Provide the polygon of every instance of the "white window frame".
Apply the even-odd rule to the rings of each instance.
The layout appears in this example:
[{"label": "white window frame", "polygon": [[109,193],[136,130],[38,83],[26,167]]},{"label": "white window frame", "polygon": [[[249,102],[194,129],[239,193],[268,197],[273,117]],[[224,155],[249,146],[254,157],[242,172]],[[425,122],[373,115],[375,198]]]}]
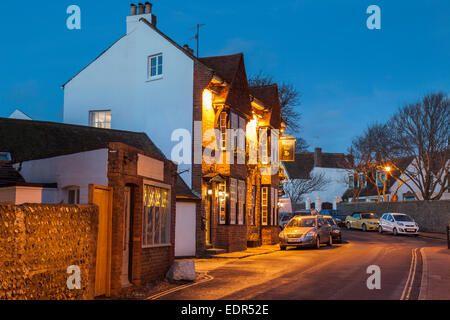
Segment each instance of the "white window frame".
[{"label": "white window frame", "polygon": [[[155,80],[160,79],[163,77],[164,71],[164,57],[162,53],[157,53],[159,54],[152,55],[148,57],[147,65],[148,63],[147,72],[147,79],[150,80]],[[152,62],[154,58],[156,61],[155,69],[155,73],[156,74],[152,75],[153,67]],[[160,61],[159,57],[160,59],[161,57],[161,63]],[[161,73],[160,71],[159,73],[160,69],[161,67]]]},{"label": "white window frame", "polygon": [[224,182],[225,183],[220,183],[218,186],[218,208],[219,212],[218,216],[219,220],[219,225],[225,225],[226,223],[226,203],[227,199],[226,194],[226,183]]},{"label": "white window frame", "polygon": [[268,209],[269,211],[269,188],[267,187],[262,187],[261,190],[261,222],[262,226],[268,226],[269,222],[268,220],[269,216]]},{"label": "white window frame", "polygon": [[245,219],[245,215],[246,195],[246,185],[245,181],[239,179],[238,184],[238,206],[239,204],[238,213],[238,224],[240,225],[244,225]]},{"label": "white window frame", "polygon": [[[89,125],[90,127],[107,129],[111,129],[112,119],[112,114],[111,110],[90,110],[89,113]],[[103,121],[99,120],[101,115],[103,115]],[[108,120],[107,116],[109,116],[109,121],[106,120]],[[98,124],[103,124],[101,125]]]},{"label": "white window frame", "polygon": [[238,183],[236,179],[230,178],[230,222],[231,226],[236,224],[237,212],[236,208],[237,204],[237,201]]},{"label": "white window frame", "polygon": [[[144,189],[142,201],[143,201],[142,222],[142,249],[167,246],[171,246],[171,186],[163,184],[156,183],[149,181],[144,181]],[[161,224],[161,220],[158,221],[159,231],[158,229],[159,241],[155,241],[156,221],[156,209],[165,209],[165,227]],[[155,191],[159,190],[166,193],[166,198],[162,197],[163,193],[160,194],[159,203],[158,199],[152,198],[152,196],[147,194],[147,191],[151,191],[152,187]],[[149,225],[148,221],[150,217],[152,219],[150,235],[148,229]],[[165,239],[161,238],[163,229],[165,234]],[[148,205],[153,203],[159,205],[152,207]],[[151,215],[149,214],[151,209],[155,210]],[[164,216],[159,216],[160,220]],[[146,190],[147,186],[150,190]],[[153,196],[157,196],[156,192]],[[150,236],[151,241],[148,240]]]},{"label": "white window frame", "polygon": [[[77,205],[80,204],[80,187],[78,186],[72,186],[65,188],[66,196],[66,200],[67,204],[73,205]],[[74,194],[74,199],[72,203],[71,203],[70,199],[70,195],[72,191]]]}]

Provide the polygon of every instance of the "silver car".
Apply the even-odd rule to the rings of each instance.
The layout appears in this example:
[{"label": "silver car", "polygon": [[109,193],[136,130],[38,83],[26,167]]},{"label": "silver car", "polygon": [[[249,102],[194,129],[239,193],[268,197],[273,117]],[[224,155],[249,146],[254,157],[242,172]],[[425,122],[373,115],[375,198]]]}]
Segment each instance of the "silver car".
[{"label": "silver car", "polygon": [[280,249],[285,251],[288,246],[297,247],[310,247],[319,249],[322,243],[323,244],[333,245],[332,229],[329,223],[324,218],[315,216],[304,217],[300,216],[296,216],[290,221],[279,235],[280,243]]}]

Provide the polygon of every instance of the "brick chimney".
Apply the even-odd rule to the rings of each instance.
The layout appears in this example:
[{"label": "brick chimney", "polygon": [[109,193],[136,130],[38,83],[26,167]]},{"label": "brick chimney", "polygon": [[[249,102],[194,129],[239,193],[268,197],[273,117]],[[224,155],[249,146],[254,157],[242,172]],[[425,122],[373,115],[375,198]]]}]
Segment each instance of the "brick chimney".
[{"label": "brick chimney", "polygon": [[316,148],[314,152],[314,167],[321,167],[322,165],[322,149],[320,148]]},{"label": "brick chimney", "polygon": [[194,55],[194,49],[190,48],[189,45],[185,44],[183,47],[186,51],[192,55]]},{"label": "brick chimney", "polygon": [[140,22],[139,20],[143,18],[147,20],[149,22],[154,26],[156,27],[156,20],[157,22],[156,16],[152,14],[152,5],[149,1],[144,4],[140,3],[136,6],[135,4],[131,4],[131,12],[130,16],[128,16],[126,20],[127,30],[127,34],[128,34],[135,30],[139,24]]}]

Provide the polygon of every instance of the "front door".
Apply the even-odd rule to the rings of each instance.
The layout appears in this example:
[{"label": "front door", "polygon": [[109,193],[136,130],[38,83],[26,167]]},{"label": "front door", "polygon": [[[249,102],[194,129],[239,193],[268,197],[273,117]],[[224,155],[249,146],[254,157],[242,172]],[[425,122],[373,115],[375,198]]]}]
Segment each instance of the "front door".
[{"label": "front door", "polygon": [[124,219],[123,223],[124,227],[123,249],[122,266],[122,286],[126,286],[130,285],[129,277],[130,271],[130,246],[131,224],[131,188],[126,186],[124,194]]},{"label": "front door", "polygon": [[212,213],[211,215],[212,205],[212,200],[211,202],[212,195],[208,195],[206,202],[206,243],[207,245],[211,245],[211,219]]},{"label": "front door", "polygon": [[95,296],[110,295],[111,246],[112,226],[112,189],[107,187],[90,185],[89,202],[97,205],[99,210],[98,219],[97,253],[96,264],[95,291]]}]

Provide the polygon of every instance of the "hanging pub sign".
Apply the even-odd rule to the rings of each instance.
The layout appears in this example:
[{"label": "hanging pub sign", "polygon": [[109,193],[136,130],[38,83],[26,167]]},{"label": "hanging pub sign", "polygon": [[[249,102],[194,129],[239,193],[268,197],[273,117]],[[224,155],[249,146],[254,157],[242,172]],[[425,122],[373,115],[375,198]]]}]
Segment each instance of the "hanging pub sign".
[{"label": "hanging pub sign", "polygon": [[279,153],[280,161],[283,162],[294,162],[295,160],[295,150],[296,138],[288,136],[284,136],[280,138],[279,143]]}]

